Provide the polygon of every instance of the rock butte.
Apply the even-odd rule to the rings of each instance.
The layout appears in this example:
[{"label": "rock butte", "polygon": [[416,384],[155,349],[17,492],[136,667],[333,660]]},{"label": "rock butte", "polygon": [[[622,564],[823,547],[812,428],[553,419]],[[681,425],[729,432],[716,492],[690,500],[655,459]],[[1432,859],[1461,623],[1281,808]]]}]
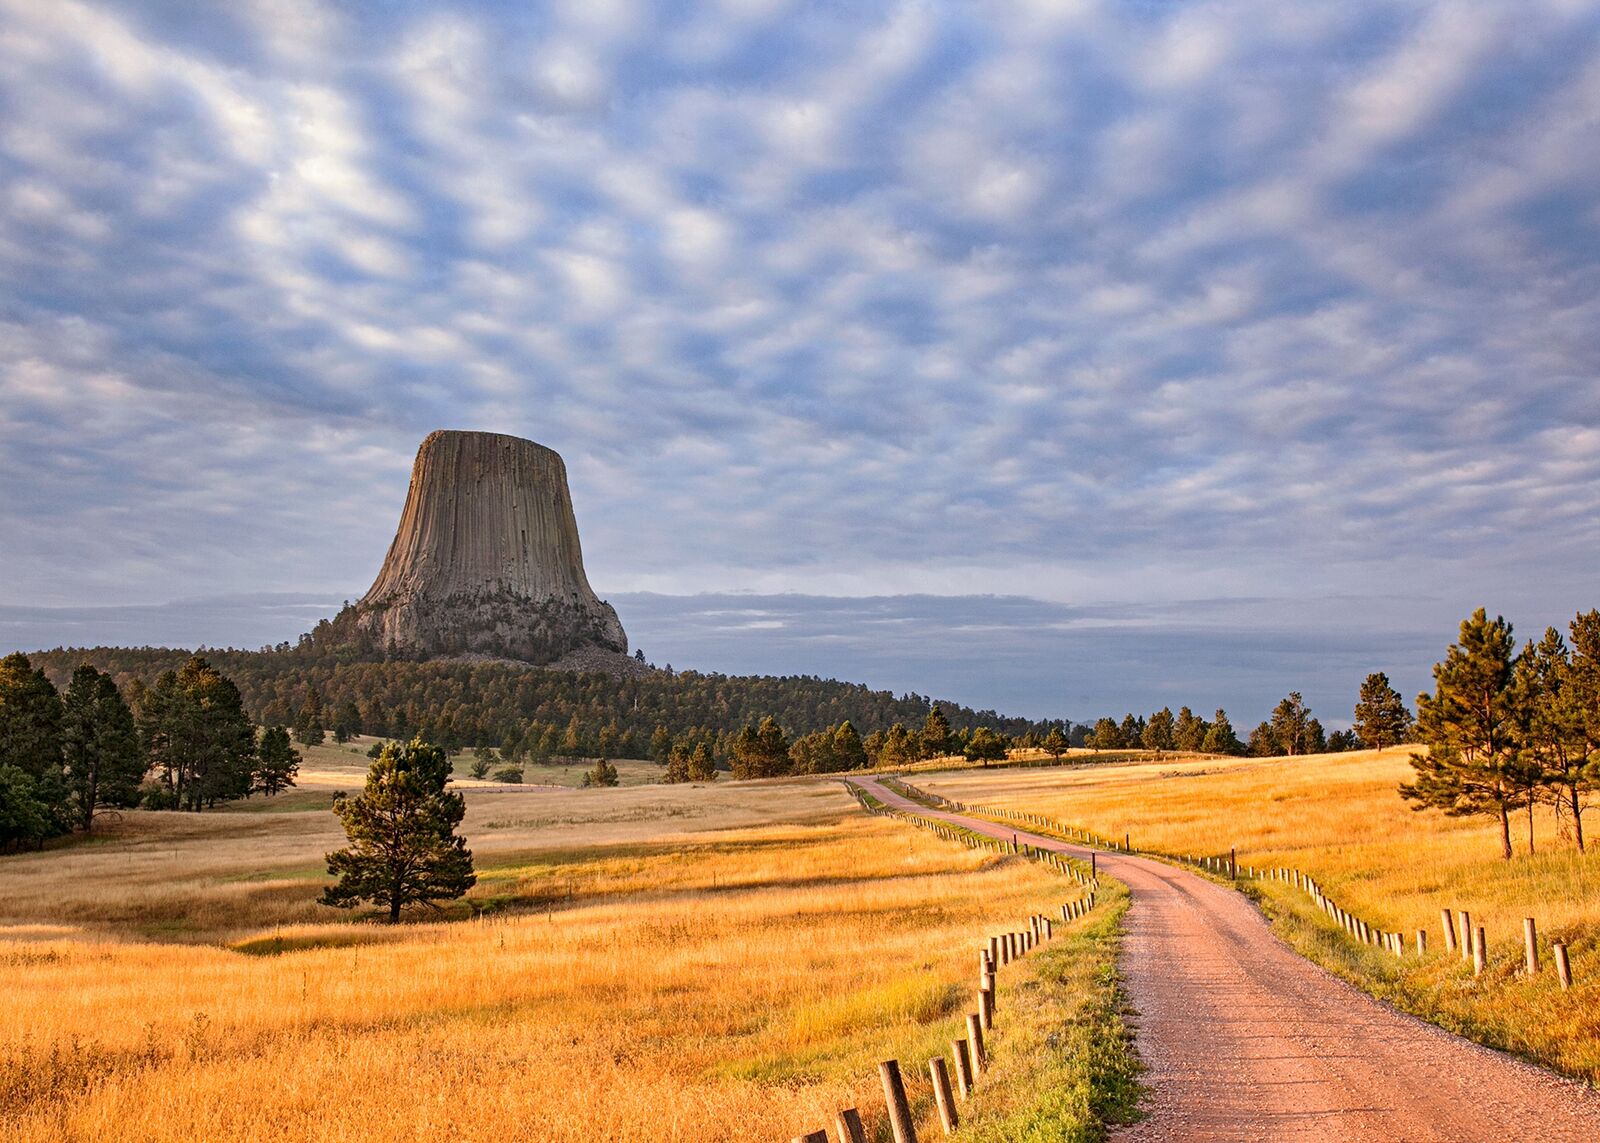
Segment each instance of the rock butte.
[{"label": "rock butte", "polygon": [[354,627],[383,646],[427,657],[472,654],[544,664],[585,649],[625,654],[628,640],[612,607],[595,596],[585,575],[564,462],[555,451],[528,440],[495,433],[445,430],[431,433],[419,447],[399,528],[375,582],[353,610]]}]

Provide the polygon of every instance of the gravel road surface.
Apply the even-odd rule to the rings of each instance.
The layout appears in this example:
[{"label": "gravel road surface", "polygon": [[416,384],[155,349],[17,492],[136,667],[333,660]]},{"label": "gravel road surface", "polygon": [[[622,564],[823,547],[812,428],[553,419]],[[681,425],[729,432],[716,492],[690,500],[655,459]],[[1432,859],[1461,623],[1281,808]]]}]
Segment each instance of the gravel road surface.
[{"label": "gravel road surface", "polygon": [[[1097,852],[1099,870],[1129,886],[1132,896],[1122,970],[1134,1008],[1138,1051],[1147,1068],[1146,1119],[1114,1135],[1118,1141],[1182,1140],[1495,1141],[1600,1143],[1600,1093],[1397,1012],[1296,954],[1274,935],[1257,909],[1239,893],[1180,869],[1149,859]],[[869,778],[859,783],[885,803],[1008,841],[1014,834],[1027,843],[1087,860],[1089,850],[994,823],[919,806]]]}]

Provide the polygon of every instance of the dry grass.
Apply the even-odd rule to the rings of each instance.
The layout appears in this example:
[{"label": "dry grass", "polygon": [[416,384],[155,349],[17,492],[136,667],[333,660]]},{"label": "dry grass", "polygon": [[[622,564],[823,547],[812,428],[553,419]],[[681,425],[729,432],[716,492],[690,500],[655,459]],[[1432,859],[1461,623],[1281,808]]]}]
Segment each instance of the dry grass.
[{"label": "dry grass", "polygon": [[[1290,759],[1213,759],[1095,767],[977,772],[918,778],[920,787],[959,800],[1027,809],[1116,838],[1131,831],[1134,846],[1172,853],[1215,854],[1237,845],[1241,864],[1296,867],[1316,877],[1336,901],[1376,926],[1407,933],[1426,928],[1435,954],[1440,951],[1439,909],[1466,908],[1486,927],[1494,966],[1486,977],[1475,981],[1459,962],[1436,955],[1397,966],[1391,957],[1352,948],[1301,895],[1271,884],[1262,891],[1283,932],[1314,957],[1413,1010],[1474,1037],[1530,1056],[1596,1083],[1600,1078],[1600,854],[1579,855],[1565,842],[1558,843],[1550,812],[1540,810],[1535,822],[1540,853],[1526,854],[1526,818],[1513,819],[1521,850],[1510,864],[1498,859],[1497,824],[1411,811],[1395,790],[1411,774],[1405,749]],[[1523,916],[1536,917],[1542,940],[1567,940],[1580,986],[1563,995],[1548,972],[1531,982],[1517,976]]]},{"label": "dry grass", "polygon": [[320,854],[340,841],[329,813],[130,814],[103,838],[63,850],[0,860],[0,958],[10,1002],[0,1012],[0,1140],[359,1140],[430,1137],[457,1140],[785,1140],[853,1103],[881,1119],[875,1061],[902,1058],[925,1126],[931,1105],[922,1061],[947,1047],[969,1006],[977,936],[1061,900],[1061,880],[1029,862],[978,854],[892,821],[864,817],[837,785],[812,783],[719,784],[712,787],[470,794],[466,831],[480,864],[476,919],[386,927],[344,920],[312,902],[322,882]]}]

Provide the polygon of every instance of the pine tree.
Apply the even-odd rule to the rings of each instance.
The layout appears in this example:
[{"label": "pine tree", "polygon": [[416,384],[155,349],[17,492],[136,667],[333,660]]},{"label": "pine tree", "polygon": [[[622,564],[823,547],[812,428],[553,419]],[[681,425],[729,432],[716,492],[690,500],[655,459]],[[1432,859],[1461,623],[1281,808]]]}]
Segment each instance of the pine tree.
[{"label": "pine tree", "polygon": [[694,782],[710,782],[716,780],[717,774],[711,749],[705,742],[701,742],[695,748],[689,759],[688,766],[688,778]]},{"label": "pine tree", "polygon": [[1435,693],[1418,695],[1416,733],[1429,752],[1410,756],[1416,779],[1400,787],[1401,796],[1416,803],[1416,809],[1437,808],[1452,816],[1486,815],[1499,818],[1503,860],[1512,858],[1509,813],[1520,801],[1516,770],[1515,736],[1514,645],[1511,624],[1499,616],[1491,622],[1482,607],[1461,624],[1459,641],[1448,649],[1445,659],[1434,667]]},{"label": "pine tree", "polygon": [[973,731],[966,744],[964,754],[969,761],[982,761],[986,768],[990,761],[1004,761],[1007,756],[1007,740],[986,726],[980,726]]},{"label": "pine tree", "polygon": [[[1514,672],[1515,737],[1518,754],[1515,777],[1526,795],[1531,853],[1533,845],[1533,807],[1545,786],[1562,821],[1570,814],[1576,845],[1583,851],[1582,813],[1595,776],[1590,764],[1591,747],[1587,733],[1589,697],[1583,694],[1569,650],[1559,631],[1550,627],[1538,643],[1528,645],[1517,659]],[[1574,620],[1574,634],[1579,632],[1579,620]]]},{"label": "pine tree", "polygon": [[1280,701],[1274,709],[1269,722],[1272,743],[1276,746],[1276,753],[1292,756],[1308,753],[1313,745],[1310,712],[1299,692],[1291,692],[1287,697]]},{"label": "pine tree", "polygon": [[1202,750],[1206,753],[1238,756],[1245,752],[1244,746],[1238,738],[1225,711],[1219,708],[1215,712],[1202,744]]},{"label": "pine tree", "polygon": [[339,880],[322,894],[321,903],[347,909],[367,900],[386,908],[390,923],[398,922],[405,907],[462,897],[476,882],[471,853],[455,830],[464,816],[465,804],[461,794],[446,791],[451,766],[442,748],[415,740],[406,745],[387,744],[370,767],[364,791],[354,797],[338,794],[333,808],[346,832],[350,847],[327,855],[328,872]]},{"label": "pine tree", "polygon": [[294,785],[302,756],[295,750],[286,729],[279,727],[267,727],[262,732],[256,749],[256,763],[252,786],[253,790],[271,797]]},{"label": "pine tree", "polygon": [[1551,767],[1550,783],[1563,813],[1571,818],[1576,844],[1581,853],[1585,847],[1582,816],[1588,798],[1600,792],[1600,611],[1591,610],[1575,616],[1569,627],[1572,643],[1564,688],[1566,701],[1562,704],[1569,713],[1573,735],[1566,758],[1559,765]]},{"label": "pine tree", "polygon": [[323,718],[323,711],[320,696],[316,688],[311,687],[298,713],[295,725],[296,738],[303,745],[322,745],[326,734]]},{"label": "pine tree", "polygon": [[1114,719],[1107,717],[1102,717],[1097,720],[1090,737],[1093,749],[1097,751],[1104,749],[1119,749],[1125,745],[1120,728]]},{"label": "pine tree", "polygon": [[950,723],[942,710],[936,703],[931,708],[926,718],[920,738],[921,756],[925,758],[937,757],[947,753],[950,736]]},{"label": "pine tree", "polygon": [[1412,717],[1401,696],[1391,685],[1388,676],[1382,672],[1375,672],[1368,675],[1362,684],[1354,713],[1354,733],[1368,746],[1380,750],[1403,742],[1411,731]]},{"label": "pine tree", "polygon": [[1141,741],[1145,748],[1160,753],[1174,748],[1174,717],[1169,708],[1164,708],[1152,715],[1146,724],[1141,737]]},{"label": "pine tree", "polygon": [[618,771],[607,759],[601,757],[596,759],[591,769],[585,772],[580,783],[583,788],[600,787],[617,787],[620,783]]},{"label": "pine tree", "polygon": [[1042,747],[1057,763],[1068,748],[1068,739],[1062,732],[1059,726],[1052,726],[1042,742]]},{"label": "pine tree", "polygon": [[350,700],[345,700],[337,707],[334,717],[332,730],[335,742],[344,744],[361,732],[361,715],[356,703]]},{"label": "pine tree", "polygon": [[657,762],[663,764],[669,763],[673,745],[673,739],[666,725],[658,723],[652,733],[650,741],[650,756]]},{"label": "pine tree", "polygon": [[76,824],[87,831],[92,828],[95,811],[100,805],[129,806],[137,804],[140,786],[147,765],[132,714],[112,678],[86,663],[75,670],[63,700],[62,739],[67,783],[72,795]]},{"label": "pine tree", "polygon": [[63,764],[62,724],[63,712],[60,696],[42,670],[35,669],[26,655],[15,653],[0,659],[0,768],[10,767],[18,772],[0,787],[0,796],[9,800],[0,806],[0,815],[16,821],[16,836],[33,842],[69,831],[77,821]]},{"label": "pine tree", "polygon": [[1142,717],[1129,713],[1124,718],[1119,727],[1119,733],[1123,746],[1127,748],[1137,748],[1142,742],[1146,723]]},{"label": "pine tree", "polygon": [[1205,720],[1195,715],[1189,707],[1183,705],[1177,716],[1173,732],[1174,749],[1190,753],[1202,752],[1209,727]]},{"label": "pine tree", "polygon": [[832,734],[832,750],[837,770],[851,770],[865,768],[868,763],[866,750],[861,737],[852,723],[847,719],[839,724]]},{"label": "pine tree", "polygon": [[669,750],[663,782],[669,784],[678,784],[690,782],[690,768],[691,750],[687,743],[680,742],[672,745]]}]

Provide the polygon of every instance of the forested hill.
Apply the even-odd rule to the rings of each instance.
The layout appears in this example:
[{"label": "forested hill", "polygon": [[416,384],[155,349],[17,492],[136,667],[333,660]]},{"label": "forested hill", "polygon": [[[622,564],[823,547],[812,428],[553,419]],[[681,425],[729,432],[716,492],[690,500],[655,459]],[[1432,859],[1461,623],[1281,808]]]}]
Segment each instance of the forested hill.
[{"label": "forested hill", "polygon": [[[850,720],[863,735],[898,723],[920,728],[933,703],[925,696],[869,689],[865,686],[809,676],[736,676],[653,670],[634,678],[541,669],[501,662],[391,660],[358,662],[292,648],[257,651],[207,649],[200,653],[237,683],[251,716],[267,726],[291,724],[313,690],[331,719],[341,708],[359,720],[359,733],[405,738],[420,732],[437,741],[459,746],[500,745],[509,739],[576,731],[585,750],[643,755],[657,726],[676,737],[695,730],[723,736],[772,715],[789,734],[806,734]],[[192,652],[177,649],[103,647],[35,652],[28,657],[59,686],[85,661],[112,675],[125,692],[135,679],[150,685],[162,671],[179,667]],[[953,729],[983,725],[1010,735],[1041,733],[1050,725],[938,700]]]}]

